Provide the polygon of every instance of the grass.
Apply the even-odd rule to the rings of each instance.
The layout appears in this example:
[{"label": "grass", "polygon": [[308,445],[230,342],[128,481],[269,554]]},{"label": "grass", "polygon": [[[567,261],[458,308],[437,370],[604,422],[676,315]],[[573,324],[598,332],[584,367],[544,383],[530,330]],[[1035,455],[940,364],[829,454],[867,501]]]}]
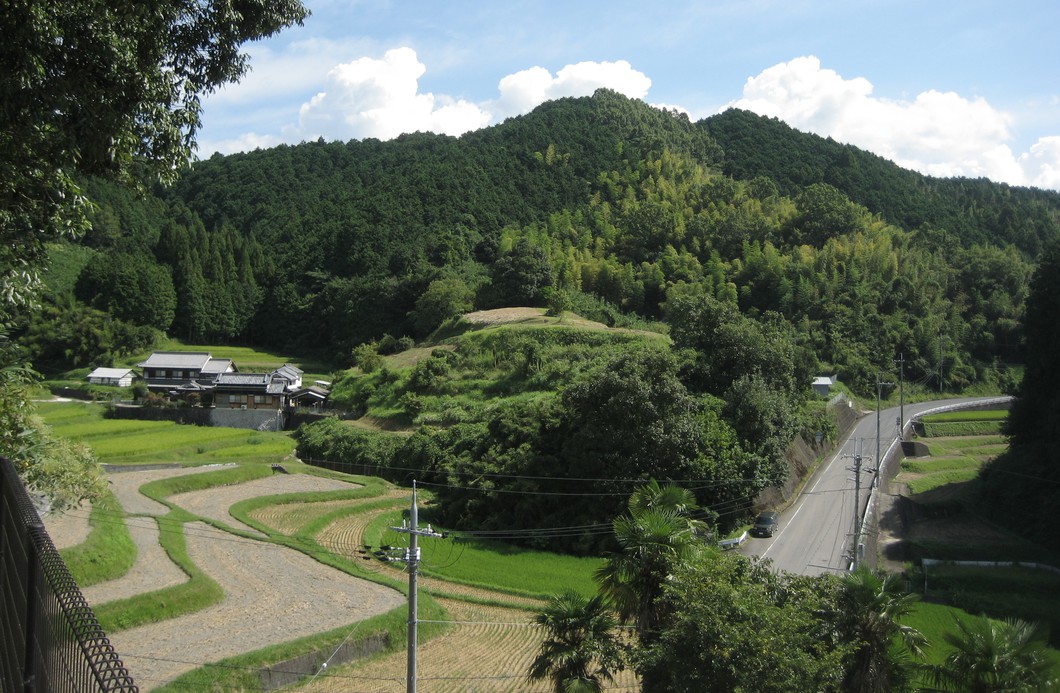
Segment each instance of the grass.
[{"label": "grass", "polygon": [[189,580],[182,584],[168,588],[102,604],[94,608],[97,619],[105,632],[115,632],[150,623],[158,622],[201,610],[221,601],[224,595],[219,585],[197,567],[188,556],[184,533],[184,523],[199,519],[178,509],[158,519],[160,544],[174,563],[189,576]]},{"label": "grass", "polygon": [[911,479],[906,483],[910,491],[915,495],[925,493],[948,485],[971,481],[978,477],[978,465],[974,468],[952,468],[934,472],[917,479]]},{"label": "grass", "polygon": [[89,519],[90,531],[85,541],[78,545],[59,551],[78,585],[82,588],[119,578],[127,573],[133,566],[137,552],[125,522],[125,514],[114,496],[109,491],[94,503]]},{"label": "grass", "polygon": [[[1006,439],[995,432],[989,435],[968,435],[930,440],[931,458],[907,459],[902,462],[902,480],[910,487],[914,503],[942,510],[947,519],[921,520],[908,529],[906,540],[909,554],[956,560],[970,560],[1047,562],[1055,558],[1039,546],[983,522],[973,507],[979,467],[1006,449]],[[956,566],[932,566],[924,576],[923,568],[913,572],[913,589],[926,591],[925,598],[903,622],[920,630],[929,640],[925,661],[939,665],[950,650],[944,639],[946,633],[956,632],[955,619],[1014,618],[1044,623],[1046,637],[1054,648],[1060,643],[1060,602],[1055,598],[1060,589],[1060,575],[1030,568]],[[999,413],[974,411],[939,415],[935,425],[955,425],[991,422]],[[1060,678],[1060,650],[1049,649],[1054,675]]]},{"label": "grass", "polygon": [[975,435],[934,439],[928,445],[931,454],[930,458],[908,458],[902,461],[903,480],[914,496],[949,485],[972,481],[977,478],[980,469],[985,463],[1005,450],[1007,443],[1001,435]]},{"label": "grass", "polygon": [[[419,542],[422,554],[421,573],[451,582],[516,595],[545,599],[566,589],[573,589],[587,596],[595,594],[597,586],[592,577],[595,570],[603,564],[603,559],[571,556],[516,547],[498,542],[453,537],[442,539],[424,539]],[[401,526],[406,512],[398,510],[378,515],[365,531],[365,544],[404,546],[408,544],[407,535],[390,530],[390,526]]]},{"label": "grass", "polygon": [[[912,612],[901,620],[903,624],[919,630],[927,639],[928,643],[924,650],[924,658],[918,661],[923,664],[934,665],[942,664],[952,648],[945,642],[946,633],[958,634],[956,620],[959,619],[969,624],[987,617],[978,613],[959,608],[931,602],[923,601],[915,605]],[[1050,646],[1046,651],[1046,655],[1052,664],[1052,678],[1060,678],[1060,651]],[[913,682],[922,685],[927,685],[926,679]]]}]

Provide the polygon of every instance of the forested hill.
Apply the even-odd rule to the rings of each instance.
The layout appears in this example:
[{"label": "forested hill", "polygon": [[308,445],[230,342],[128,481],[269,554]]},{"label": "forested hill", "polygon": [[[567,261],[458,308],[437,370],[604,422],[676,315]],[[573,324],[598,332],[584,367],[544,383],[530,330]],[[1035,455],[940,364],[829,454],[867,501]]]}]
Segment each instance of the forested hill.
[{"label": "forested hill", "polygon": [[[422,338],[442,319],[458,311],[512,305],[564,305],[609,324],[658,321],[675,328],[670,298],[695,294],[733,306],[754,320],[787,325],[808,369],[819,362],[857,387],[868,387],[876,371],[902,352],[914,377],[928,381],[944,362],[947,385],[957,388],[997,377],[999,367],[1018,357],[1019,324],[1028,278],[1041,247],[1060,234],[1060,195],[978,181],[936,180],[908,172],[868,153],[796,131],[775,121],[734,110],[698,123],[603,89],[591,97],[559,99],[499,125],[456,138],[429,134],[406,135],[391,141],[314,142],[201,160],[173,188],[145,201],[112,186],[91,182],[87,191],[98,207],[83,248],[81,277],[69,279],[81,301],[137,325],[153,325],[185,339],[220,343],[237,340],[304,351],[319,350],[338,363],[348,363],[353,347],[388,336]],[[56,344],[44,328],[32,329],[34,363],[46,352],[79,363],[102,358],[72,337]],[[125,297],[144,294],[146,285],[161,304],[147,315]],[[58,300],[48,320],[77,306]],[[155,285],[172,277],[170,291]],[[67,314],[64,325],[82,324]]]},{"label": "forested hill", "polygon": [[401,252],[445,254],[444,242],[473,245],[495,236],[507,225],[546,221],[551,213],[585,207],[601,174],[628,169],[666,150],[712,167],[722,154],[707,134],[683,119],[605,90],[590,98],[557,100],[542,105],[531,114],[458,138],[429,134],[407,134],[390,141],[318,142],[222,157],[218,155],[198,163],[171,193],[194,209],[209,227],[225,221],[267,243],[282,242],[275,251],[293,243],[301,254],[311,247],[304,266],[340,273],[388,270],[388,256]]},{"label": "forested hill", "polygon": [[904,229],[919,230],[941,242],[1012,244],[1034,257],[1043,249],[1043,241],[1056,235],[1060,193],[998,184],[985,179],[933,178],[902,168],[881,157],[861,149],[793,129],[784,122],[734,108],[701,122],[725,152],[723,173],[739,180],[763,176],[772,179],[783,194],[795,196],[801,189],[816,183],[827,183],[843,191],[852,200]]}]

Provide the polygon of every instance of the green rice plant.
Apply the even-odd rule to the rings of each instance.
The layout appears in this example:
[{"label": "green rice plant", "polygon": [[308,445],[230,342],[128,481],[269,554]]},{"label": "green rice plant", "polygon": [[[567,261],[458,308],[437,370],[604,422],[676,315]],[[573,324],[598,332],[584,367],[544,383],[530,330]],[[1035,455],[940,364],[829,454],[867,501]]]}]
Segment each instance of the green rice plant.
[{"label": "green rice plant", "polygon": [[[927,638],[927,644],[924,648],[924,657],[917,662],[929,665],[942,664],[952,649],[945,641],[946,634],[958,634],[956,623],[957,618],[968,623],[987,617],[976,611],[970,611],[954,606],[923,601],[916,604],[911,613],[901,619],[902,624],[917,629]],[[1053,678],[1060,676],[1060,651],[1051,647],[1045,652],[1052,663]],[[928,686],[931,682],[924,678],[914,677],[914,685]],[[1024,620],[1036,621],[1041,619],[1025,618]]]},{"label": "green rice plant", "polygon": [[228,461],[244,460],[277,461],[291,454],[294,448],[292,439],[284,434],[275,438],[265,439],[260,438],[248,440],[242,445],[230,445],[211,450],[206,448],[201,454],[206,455],[213,459]]},{"label": "green rice plant", "polygon": [[951,469],[935,473],[916,479],[910,479],[907,484],[911,493],[915,495],[929,491],[945,485],[972,481],[978,477],[978,467],[974,468]]},{"label": "green rice plant", "polygon": [[978,436],[947,438],[931,441],[930,448],[935,455],[951,454],[985,446],[1006,446],[1008,441],[1002,436],[996,435]]},{"label": "green rice plant", "polygon": [[960,411],[947,412],[925,416],[922,420],[926,423],[961,422],[974,421],[1002,421],[1008,418],[1008,410],[958,410]]},{"label": "green rice plant", "polygon": [[1002,430],[1002,421],[961,421],[959,422],[933,423],[924,423],[924,437],[961,436],[971,436],[997,434]]},{"label": "green rice plant", "polygon": [[1060,576],[1052,572],[1026,567],[989,567],[950,565],[941,565],[928,568],[925,583],[931,600],[942,601],[970,613],[999,619],[1013,617],[1027,621],[1043,623],[1047,637],[1052,633],[1051,642],[1060,642],[1060,605],[1055,596],[1060,589]]},{"label": "green rice plant", "polygon": [[90,531],[85,541],[78,545],[59,551],[78,585],[82,588],[121,577],[131,569],[135,561],[137,550],[125,523],[126,515],[109,489],[92,507],[89,519]]},{"label": "green rice plant", "polygon": [[939,458],[933,457],[926,459],[908,459],[903,461],[901,465],[902,470],[919,474],[931,474],[955,470],[976,469],[980,468],[980,462],[974,458],[960,457],[945,457]]},{"label": "green rice plant", "polygon": [[88,445],[101,461],[114,464],[169,461],[186,461],[188,457],[194,457],[199,463],[209,460],[258,459],[264,462],[274,462],[293,453],[295,444],[288,434],[279,432],[254,432],[243,429],[183,425],[166,421],[150,421],[102,418],[100,408],[77,404],[65,404],[58,406],[52,405],[42,410],[46,421],[51,424],[56,435],[77,440]]},{"label": "green rice plant", "polygon": [[[422,557],[420,568],[423,574],[460,584],[533,598],[547,598],[566,589],[573,589],[584,595],[595,594],[597,587],[592,575],[603,563],[603,559],[572,556],[521,548],[499,542],[450,537],[443,539],[424,539],[419,541]],[[379,515],[365,530],[365,542],[374,545],[407,546],[409,536],[390,530],[391,526],[401,526],[404,511],[397,510]]]},{"label": "green rice plant", "polygon": [[34,403],[37,413],[42,416],[49,425],[56,426],[70,420],[78,420],[86,416],[94,416],[101,419],[101,410],[99,406],[78,402],[39,401]]}]

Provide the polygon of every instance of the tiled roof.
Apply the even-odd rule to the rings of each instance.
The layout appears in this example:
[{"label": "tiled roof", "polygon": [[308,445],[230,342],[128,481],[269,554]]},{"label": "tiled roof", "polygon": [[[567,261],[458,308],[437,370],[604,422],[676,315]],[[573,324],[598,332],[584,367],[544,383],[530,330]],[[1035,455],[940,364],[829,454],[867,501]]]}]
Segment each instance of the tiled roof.
[{"label": "tiled roof", "polygon": [[296,379],[304,373],[304,371],[290,364],[285,364],[276,370],[275,372],[292,380]]},{"label": "tiled roof", "polygon": [[154,352],[147,360],[139,364],[140,367],[150,368],[183,369],[202,369],[211,359],[211,355],[206,352]]},{"label": "tiled roof", "polygon": [[269,383],[271,379],[269,374],[261,373],[220,373],[215,380],[215,385],[219,387],[229,386],[242,387],[250,386],[261,387],[265,386]]}]

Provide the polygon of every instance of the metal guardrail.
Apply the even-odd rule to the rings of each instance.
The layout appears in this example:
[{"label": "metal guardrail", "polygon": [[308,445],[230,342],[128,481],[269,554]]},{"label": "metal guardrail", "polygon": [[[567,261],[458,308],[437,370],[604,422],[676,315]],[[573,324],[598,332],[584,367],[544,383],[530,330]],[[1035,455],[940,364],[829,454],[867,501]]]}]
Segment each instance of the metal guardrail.
[{"label": "metal guardrail", "polygon": [[11,461],[0,456],[0,691],[31,693],[137,693],[138,688],[104,633],[45,529]]},{"label": "metal guardrail", "polygon": [[726,550],[729,550],[741,545],[748,540],[748,534],[745,530],[740,537],[722,540],[718,542],[719,547]]}]

